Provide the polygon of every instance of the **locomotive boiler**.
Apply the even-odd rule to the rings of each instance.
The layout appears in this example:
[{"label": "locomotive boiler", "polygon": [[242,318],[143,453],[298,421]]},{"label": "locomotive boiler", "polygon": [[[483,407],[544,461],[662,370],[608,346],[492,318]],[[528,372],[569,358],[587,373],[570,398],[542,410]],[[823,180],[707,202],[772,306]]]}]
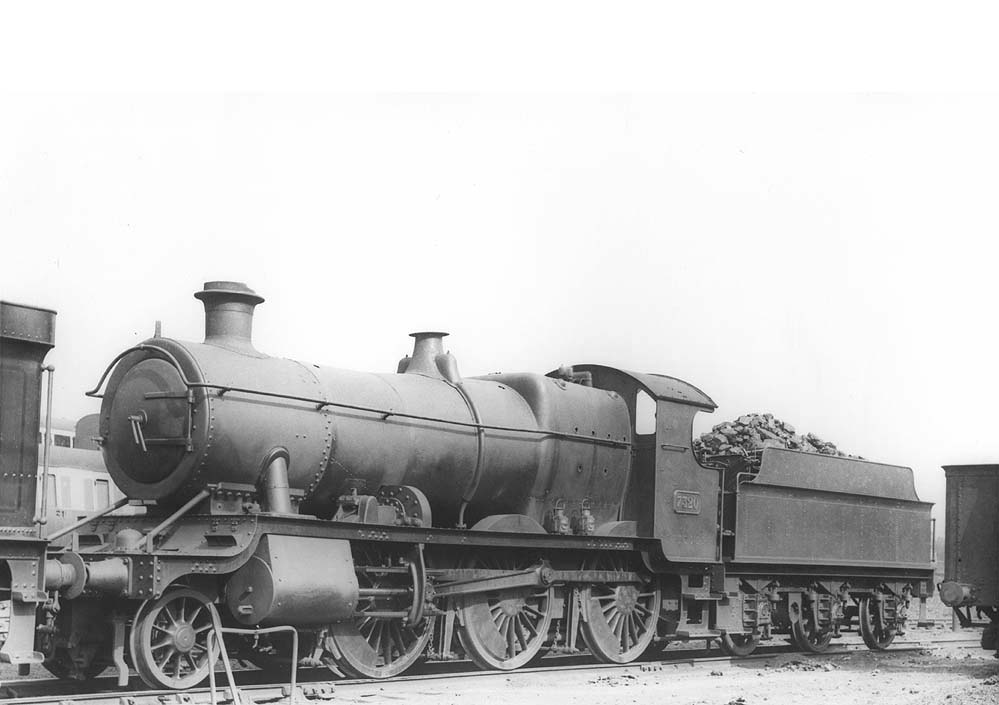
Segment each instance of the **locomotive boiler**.
[{"label": "locomotive boiler", "polygon": [[[455,358],[443,349],[443,333],[420,333],[395,373],[364,373],[271,357],[254,348],[251,337],[254,307],[264,300],[243,284],[217,281],[195,294],[205,306],[205,339],[197,343],[156,336],[120,353],[91,393],[102,398],[98,436],[109,471],[127,499],[48,536],[51,541],[69,535],[68,549],[50,549],[49,601],[41,609],[38,651],[51,671],[65,677],[90,678],[114,664],[122,682],[130,665],[155,688],[190,688],[214,667],[209,633],[256,664],[292,655],[287,641],[225,637],[225,628],[294,627],[310,663],[330,662],[343,672],[377,679],[400,674],[422,658],[468,658],[483,668],[516,669],[546,654],[586,651],[603,662],[629,663],[647,650],[680,639],[716,639],[729,654],[749,654],[763,641],[784,635],[803,650],[820,652],[854,619],[870,648],[885,649],[904,628],[910,599],[925,600],[932,590],[929,505],[917,499],[910,468],[767,448],[756,465],[722,457],[703,464],[693,455],[693,417],[716,406],[709,396],[684,380],[594,364],[563,366],[549,372],[461,377]],[[111,516],[125,502],[146,507],[143,515]]]},{"label": "locomotive boiler", "polygon": [[629,466],[631,433],[627,406],[617,393],[534,374],[500,375],[462,380],[454,356],[442,349],[443,332],[416,333],[413,354],[400,362],[398,374],[360,373],[263,355],[251,343],[253,308],[264,300],[242,285],[211,281],[197,296],[206,306],[205,343],[186,343],[166,338],[152,338],[124,354],[109,381],[101,409],[101,438],[110,474],[129,497],[179,505],[210,485],[221,485],[251,501],[261,499],[271,511],[293,511],[266,491],[276,483],[289,488],[290,501],[304,513],[332,518],[345,495],[374,495],[383,487],[409,486],[420,489],[429,505],[415,507],[408,518],[415,525],[459,526],[495,514],[521,514],[542,523],[555,497],[572,505],[590,497],[589,510],[598,523],[614,518]]}]

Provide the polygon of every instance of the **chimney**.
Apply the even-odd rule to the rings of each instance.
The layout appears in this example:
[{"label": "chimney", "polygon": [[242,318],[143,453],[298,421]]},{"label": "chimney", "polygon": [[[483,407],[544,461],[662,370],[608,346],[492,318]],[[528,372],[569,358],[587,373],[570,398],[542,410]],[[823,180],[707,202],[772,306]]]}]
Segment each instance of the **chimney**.
[{"label": "chimney", "polygon": [[243,283],[227,281],[205,282],[203,290],[195,293],[195,297],[203,302],[205,310],[205,343],[254,352],[251,339],[254,306],[263,302],[264,298],[258,295]]}]

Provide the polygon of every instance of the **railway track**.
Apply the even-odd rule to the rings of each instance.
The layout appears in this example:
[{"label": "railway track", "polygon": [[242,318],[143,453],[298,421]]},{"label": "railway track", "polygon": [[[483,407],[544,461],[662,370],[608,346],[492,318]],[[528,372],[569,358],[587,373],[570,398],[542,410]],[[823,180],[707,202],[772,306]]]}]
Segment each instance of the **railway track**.
[{"label": "railway track", "polygon": [[[429,662],[413,668],[409,674],[384,681],[366,679],[330,678],[331,672],[322,668],[300,669],[294,702],[351,699],[349,695],[386,684],[432,682],[463,678],[485,679],[498,677],[515,678],[520,674],[583,670],[609,676],[635,670],[656,670],[664,666],[726,664],[761,662],[783,655],[794,655],[803,659],[822,660],[868,650],[862,643],[839,643],[822,654],[802,654],[786,644],[762,647],[748,657],[729,657],[716,649],[680,649],[655,652],[626,665],[596,663],[587,655],[559,655],[546,657],[544,665],[512,671],[487,671],[476,669],[469,661]],[[84,684],[52,679],[26,679],[4,682],[0,687],[0,702],[4,705],[172,705],[200,705],[214,702],[210,687],[199,687],[184,691],[152,690],[146,688],[134,675],[125,689],[116,689],[114,678],[98,678]],[[288,701],[291,691],[287,682],[274,683],[274,671],[242,670],[235,672],[237,695],[240,704]],[[979,641],[973,638],[929,638],[897,642],[884,653],[916,652],[935,646],[946,645],[962,649],[980,649]],[[214,703],[233,703],[233,696],[224,673],[219,670]]]}]

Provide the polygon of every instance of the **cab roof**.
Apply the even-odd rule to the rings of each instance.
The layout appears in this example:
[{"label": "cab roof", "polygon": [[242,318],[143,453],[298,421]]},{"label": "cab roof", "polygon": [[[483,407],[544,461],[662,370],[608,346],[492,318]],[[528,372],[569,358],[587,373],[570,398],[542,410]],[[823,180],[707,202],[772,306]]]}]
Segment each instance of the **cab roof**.
[{"label": "cab roof", "polygon": [[698,388],[678,378],[652,373],[640,373],[601,365],[583,364],[571,366],[574,371],[587,371],[593,373],[595,377],[605,377],[619,375],[629,378],[655,399],[675,402],[699,407],[711,411],[717,408],[713,400]]}]

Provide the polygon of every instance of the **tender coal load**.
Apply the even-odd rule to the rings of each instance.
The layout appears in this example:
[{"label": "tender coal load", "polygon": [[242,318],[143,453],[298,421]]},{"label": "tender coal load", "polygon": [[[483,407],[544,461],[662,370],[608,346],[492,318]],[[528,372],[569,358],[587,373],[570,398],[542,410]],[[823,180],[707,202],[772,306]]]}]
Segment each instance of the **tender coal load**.
[{"label": "tender coal load", "polygon": [[852,457],[839,450],[835,444],[824,440],[812,433],[798,434],[794,426],[778,419],[769,413],[763,414],[752,413],[743,415],[732,421],[722,423],[714,426],[711,431],[694,440],[693,448],[696,456],[702,461],[713,456],[740,455],[751,459],[758,456],[763,449],[770,447],[783,448],[830,455]]}]

